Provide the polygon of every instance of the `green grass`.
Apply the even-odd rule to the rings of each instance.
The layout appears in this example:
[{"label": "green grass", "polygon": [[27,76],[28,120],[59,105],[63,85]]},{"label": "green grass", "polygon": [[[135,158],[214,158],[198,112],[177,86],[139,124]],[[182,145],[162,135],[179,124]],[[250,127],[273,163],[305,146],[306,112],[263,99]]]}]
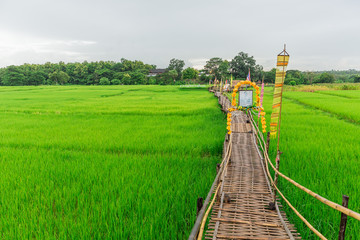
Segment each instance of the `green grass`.
[{"label": "green grass", "polygon": [[353,122],[360,123],[360,103],[359,105],[360,97],[360,90],[340,90],[338,91],[321,91],[312,93],[310,92],[285,92],[283,96],[286,98],[293,100],[304,105],[319,109],[326,112],[330,113],[339,117]]},{"label": "green grass", "polygon": [[182,239],[188,236],[196,217],[196,199],[200,196],[205,197],[216,173],[215,164],[220,161],[225,130],[225,120],[214,97],[205,90],[180,90],[178,86],[42,86],[38,87],[0,87],[0,239]]},{"label": "green grass", "polygon": [[[360,213],[360,177],[359,173],[360,167],[360,128],[359,124],[360,118],[360,91],[329,91],[325,92],[284,92],[281,131],[280,149],[283,153],[281,157],[280,169],[283,173],[304,186],[332,201],[341,204],[343,194],[350,196],[349,208]],[[295,187],[280,177],[280,188],[290,201],[310,223],[329,239],[337,239],[340,220],[340,213],[325,205]],[[288,216],[298,229],[304,239],[318,239],[289,208],[285,207]],[[346,233],[347,239],[357,239],[359,236],[360,222],[349,217]],[[268,123],[270,122],[273,88],[266,88],[264,103]],[[270,157],[275,160],[276,148],[276,142],[272,141],[270,149]]]}]

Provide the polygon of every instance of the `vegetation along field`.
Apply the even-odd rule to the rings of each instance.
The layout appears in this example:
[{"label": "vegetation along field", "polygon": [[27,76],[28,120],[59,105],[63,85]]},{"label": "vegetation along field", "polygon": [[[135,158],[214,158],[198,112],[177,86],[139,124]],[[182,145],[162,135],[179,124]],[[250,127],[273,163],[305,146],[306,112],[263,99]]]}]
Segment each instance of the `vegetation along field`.
[{"label": "vegetation along field", "polygon": [[173,86],[40,86],[38,87],[0,87],[0,93],[0,239],[7,239],[155,239],[182,239],[187,237],[195,220],[197,196],[206,196],[216,172],[215,163],[221,160],[222,145],[225,129],[225,120],[214,97],[205,90],[184,90]]},{"label": "vegetation along field", "polygon": [[[284,92],[281,131],[280,149],[283,153],[280,164],[280,170],[285,174],[301,184],[332,201],[341,204],[343,194],[350,196],[349,208],[360,213],[360,177],[359,173],[360,167],[360,90],[340,91],[290,92]],[[340,213],[314,199],[284,180],[280,178],[280,187],[293,205],[322,233],[329,239],[337,239],[340,220]],[[304,239],[318,239],[291,210],[287,208],[287,213],[291,221],[295,223]],[[349,239],[359,239],[360,222],[349,217],[345,236]],[[273,89],[268,87],[265,91],[264,105],[267,112],[267,121],[270,122]],[[271,155],[275,160],[276,142],[273,140],[270,151]]]}]

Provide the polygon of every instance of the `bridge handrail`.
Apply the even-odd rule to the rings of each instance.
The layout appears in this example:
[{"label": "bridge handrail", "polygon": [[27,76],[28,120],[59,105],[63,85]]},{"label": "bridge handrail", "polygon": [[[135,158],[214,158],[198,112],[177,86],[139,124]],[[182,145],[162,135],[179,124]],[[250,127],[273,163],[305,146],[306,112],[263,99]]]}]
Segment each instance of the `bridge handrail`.
[{"label": "bridge handrail", "polygon": [[[229,144],[224,157],[222,160],[219,171],[218,172],[213,183],[205,201],[200,211],[199,212],[194,225],[190,234],[188,240],[193,240],[197,238],[199,233],[199,237],[202,237],[202,234],[207,217],[214,202],[215,198],[216,195],[219,189],[220,184],[217,184],[222,174],[226,168],[228,164],[227,164],[231,155],[232,143],[231,139],[230,138]],[[215,191],[215,193],[211,203],[209,207],[207,207],[212,196],[216,185],[218,185]],[[205,209],[207,209],[206,213]]]},{"label": "bridge handrail", "polygon": [[279,190],[275,184],[273,180],[269,171],[268,163],[276,173],[283,178],[298,188],[315,198],[324,204],[338,211],[356,219],[360,221],[360,214],[354,211],[344,207],[336,203],[329,200],[314,192],[305,187],[288,177],[276,169],[276,168],[271,161],[268,155],[264,138],[260,138],[259,135],[262,135],[258,128],[252,115],[253,114],[249,114],[253,126],[256,130],[256,136],[260,144],[259,145],[262,149],[267,164],[266,165],[268,176],[270,178],[273,188],[274,186],[284,200],[289,206],[310,229],[318,236],[322,239],[327,239],[319,232],[299,213],[290,203]]}]

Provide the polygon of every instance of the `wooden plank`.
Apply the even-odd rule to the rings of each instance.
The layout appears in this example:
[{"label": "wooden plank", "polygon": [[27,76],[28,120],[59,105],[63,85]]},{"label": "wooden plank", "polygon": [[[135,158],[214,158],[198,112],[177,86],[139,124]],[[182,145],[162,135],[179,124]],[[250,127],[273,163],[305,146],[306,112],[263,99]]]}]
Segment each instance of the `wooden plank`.
[{"label": "wooden plank", "polygon": [[272,227],[282,228],[282,226],[277,224],[266,223],[262,222],[258,222],[246,221],[234,219],[215,218],[212,219],[215,221],[229,222],[243,224],[255,225],[259,225],[263,226]]}]

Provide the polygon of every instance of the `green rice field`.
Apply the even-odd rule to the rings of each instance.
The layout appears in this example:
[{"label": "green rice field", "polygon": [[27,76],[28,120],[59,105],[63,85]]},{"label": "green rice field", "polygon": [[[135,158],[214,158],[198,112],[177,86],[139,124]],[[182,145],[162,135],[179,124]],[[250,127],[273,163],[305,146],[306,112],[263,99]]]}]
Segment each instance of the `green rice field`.
[{"label": "green rice field", "polygon": [[41,86],[37,87],[0,87],[0,239],[183,239],[188,236],[196,217],[196,198],[207,195],[216,173],[216,163],[221,160],[222,146],[225,133],[225,119],[214,96],[205,90],[188,90],[173,86]]},{"label": "green rice field", "polygon": [[[332,201],[341,204],[343,194],[350,196],[349,208],[355,211],[360,212],[360,114],[360,90],[344,91],[297,92],[283,92],[283,102],[280,145],[280,149],[283,153],[281,157],[280,171],[304,186]],[[340,213],[325,205],[295,187],[280,177],[280,188],[290,201],[311,224],[329,239],[337,239],[340,221]],[[318,239],[289,208],[285,207],[288,217],[296,226],[304,239]],[[346,232],[346,239],[358,239],[360,235],[360,222],[349,217]],[[267,122],[270,122],[273,88],[266,88],[264,99],[264,107],[267,114]],[[276,142],[272,141],[270,152],[271,159],[275,159],[276,151]]]}]

